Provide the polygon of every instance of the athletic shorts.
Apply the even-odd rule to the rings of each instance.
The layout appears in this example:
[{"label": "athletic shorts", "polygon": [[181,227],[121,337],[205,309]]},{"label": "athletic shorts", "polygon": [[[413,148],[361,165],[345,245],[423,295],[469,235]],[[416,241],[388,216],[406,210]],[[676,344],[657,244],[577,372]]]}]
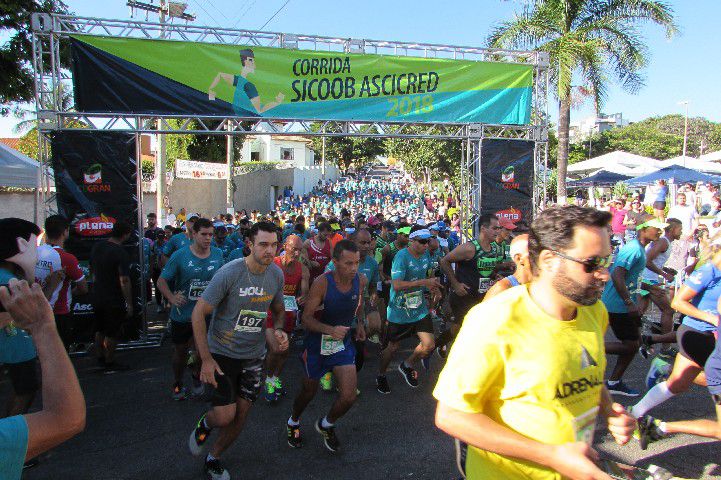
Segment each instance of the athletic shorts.
[{"label": "athletic shorts", "polygon": [[641,319],[639,315],[627,313],[615,313],[609,312],[609,324],[615,336],[621,341],[636,341],[640,339],[640,335]]},{"label": "athletic shorts", "polygon": [[422,319],[416,322],[401,324],[389,321],[386,330],[383,344],[386,345],[390,342],[396,343],[404,339],[422,332],[433,334],[434,332],[432,320],[429,314]]},{"label": "athletic shorts", "polygon": [[[296,313],[292,312],[286,312],[283,327],[283,331],[290,335],[295,330],[296,320]],[[266,328],[273,330],[274,328],[274,320],[270,314],[266,317]]]},{"label": "athletic shorts", "polygon": [[348,341],[345,345],[345,349],[331,355],[321,355],[319,351],[320,350],[305,348],[300,357],[303,364],[306,377],[313,380],[318,380],[327,373],[332,371],[334,367],[349,365],[355,365],[355,359],[356,351],[353,341]]},{"label": "athletic shorts", "polygon": [[708,390],[714,398],[715,404],[721,406],[721,352],[714,351],[709,357],[704,367]]},{"label": "athletic shorts", "polygon": [[105,336],[118,339],[121,335],[121,330],[123,326],[127,321],[126,316],[127,311],[124,307],[114,306],[93,305],[95,318],[95,331],[100,333]]},{"label": "athletic shorts", "polygon": [[183,345],[188,343],[193,336],[192,322],[185,322],[171,321],[171,340],[174,345]]},{"label": "athletic shorts", "polygon": [[386,284],[385,282],[382,283],[381,296],[387,306],[389,304],[390,292],[390,287],[391,287],[390,283]]},{"label": "athletic shorts", "polygon": [[235,404],[238,397],[244,399],[252,403],[256,401],[261,390],[261,381],[263,376],[264,358],[244,359],[236,359],[212,353],[212,356],[222,371],[224,375],[214,374],[218,386],[214,390],[211,396],[211,405],[216,406],[222,406]]},{"label": "athletic shorts", "polygon": [[712,332],[703,332],[683,324],[678,329],[676,334],[679,353],[688,359],[694,362],[699,366],[704,367],[713,351],[716,343]]},{"label": "athletic shorts", "polygon": [[484,296],[485,295],[479,296],[469,294],[463,297],[459,296],[452,292],[449,297],[449,302],[452,313],[452,322],[462,324],[463,321],[469,310],[482,301]]},{"label": "athletic shorts", "polygon": [[664,210],[666,205],[666,202],[664,201],[654,201],[652,207],[653,205],[653,209],[658,210]]},{"label": "athletic shorts", "polygon": [[4,365],[10,379],[13,390],[16,395],[28,395],[33,394],[39,390],[39,379],[37,371],[37,359],[32,359],[28,361]]}]

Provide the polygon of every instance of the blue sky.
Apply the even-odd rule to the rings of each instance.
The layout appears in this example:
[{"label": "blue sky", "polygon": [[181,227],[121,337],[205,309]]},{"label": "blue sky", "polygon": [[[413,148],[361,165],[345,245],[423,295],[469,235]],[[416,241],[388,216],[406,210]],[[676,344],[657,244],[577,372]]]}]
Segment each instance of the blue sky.
[{"label": "blue sky", "polygon": [[[325,0],[291,0],[268,24],[264,30],[346,37],[482,46],[492,25],[511,16],[523,4],[522,0],[456,0],[443,2],[426,0],[367,0],[363,2],[345,2]],[[637,95],[630,94],[615,86],[611,86],[604,112],[609,113],[623,112],[624,118],[635,121],[651,116],[684,112],[678,101],[689,100],[689,116],[702,116],[714,121],[721,121],[721,66],[717,57],[721,43],[721,30],[718,25],[721,12],[721,0],[671,0],[681,32],[671,40],[667,40],[661,28],[649,26],[642,29],[651,53],[650,65],[645,70],[646,85]],[[287,0],[185,0],[189,5],[188,10],[198,15],[195,24],[253,29],[262,27]],[[76,15],[110,18],[129,18],[129,10],[124,0],[64,0]],[[18,120],[11,118],[0,118],[0,136],[17,136],[11,129]],[[589,104],[572,112],[572,120],[579,120],[593,113]],[[555,100],[550,98],[550,113],[555,120],[557,110]]]}]

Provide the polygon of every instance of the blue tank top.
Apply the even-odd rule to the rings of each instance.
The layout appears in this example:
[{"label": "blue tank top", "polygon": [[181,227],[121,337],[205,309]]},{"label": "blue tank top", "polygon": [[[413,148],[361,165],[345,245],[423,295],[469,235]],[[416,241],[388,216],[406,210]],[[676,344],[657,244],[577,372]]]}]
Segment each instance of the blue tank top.
[{"label": "blue tank top", "polygon": [[[327,325],[334,326],[344,326],[351,327],[358,303],[360,282],[357,273],[352,282],[352,285],[348,292],[341,292],[338,288],[333,276],[333,272],[328,272],[324,274],[327,281],[327,287],[323,302],[323,309],[321,312],[322,317],[321,322]],[[310,349],[315,349],[320,348],[322,334],[317,332],[309,332],[306,338],[306,347]],[[344,340],[344,345],[350,344],[351,336],[349,331]]]},{"label": "blue tank top", "polygon": [[506,278],[509,282],[511,285],[511,287],[514,287],[520,285],[520,283],[513,274],[509,276],[506,277]]}]

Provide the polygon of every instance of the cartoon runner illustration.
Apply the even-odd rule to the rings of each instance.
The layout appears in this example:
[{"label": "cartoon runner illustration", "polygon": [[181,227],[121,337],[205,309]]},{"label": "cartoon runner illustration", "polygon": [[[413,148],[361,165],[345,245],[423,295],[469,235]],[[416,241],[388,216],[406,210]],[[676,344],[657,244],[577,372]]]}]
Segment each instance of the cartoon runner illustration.
[{"label": "cartoon runner illustration", "polygon": [[235,91],[233,101],[233,110],[236,115],[243,116],[254,113],[261,114],[279,105],[285,97],[283,93],[278,93],[275,98],[275,102],[269,102],[262,107],[258,91],[254,84],[247,80],[248,75],[254,73],[256,68],[255,63],[254,54],[251,49],[244,49],[239,51],[242,67],[240,75],[236,75],[220,72],[219,71],[209,88],[208,95],[211,101],[215,100],[216,96],[215,88],[221,79],[235,87]]}]

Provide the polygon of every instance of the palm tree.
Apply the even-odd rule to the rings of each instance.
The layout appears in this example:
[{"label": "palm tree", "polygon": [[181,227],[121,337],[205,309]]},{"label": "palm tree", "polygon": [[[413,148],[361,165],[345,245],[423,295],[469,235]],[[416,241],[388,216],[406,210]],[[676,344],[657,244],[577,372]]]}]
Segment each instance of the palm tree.
[{"label": "palm tree", "polygon": [[628,91],[635,93],[644,84],[640,71],[648,64],[649,54],[638,27],[640,23],[649,22],[662,26],[670,39],[677,31],[672,8],[666,2],[653,0],[530,0],[521,13],[517,13],[513,19],[498,24],[488,37],[489,46],[498,48],[535,49],[549,53],[550,59],[550,77],[559,102],[558,137],[558,202],[565,201],[566,195],[565,183],[568,161],[572,79],[580,80],[593,98],[598,112],[606,99],[608,80],[613,77]]}]

